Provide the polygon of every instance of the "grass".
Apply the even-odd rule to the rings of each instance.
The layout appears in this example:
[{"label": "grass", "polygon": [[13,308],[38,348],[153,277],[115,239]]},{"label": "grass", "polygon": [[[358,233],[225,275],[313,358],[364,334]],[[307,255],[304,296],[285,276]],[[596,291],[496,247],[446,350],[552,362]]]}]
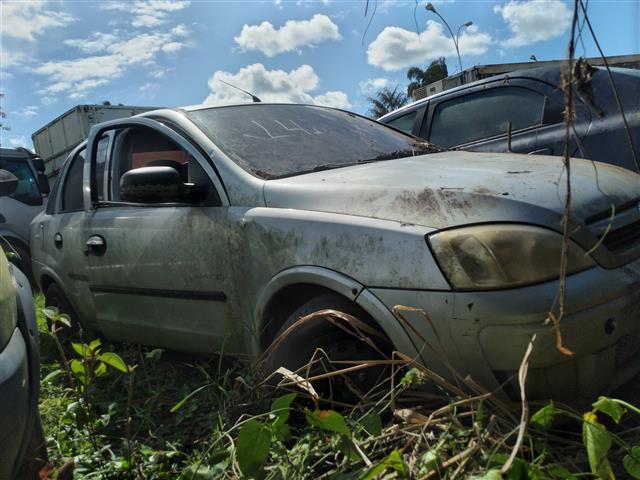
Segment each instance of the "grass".
[{"label": "grass", "polygon": [[[55,478],[60,467],[74,463],[76,479],[209,479],[246,477],[276,479],[304,478],[325,479],[421,478],[548,479],[594,478],[593,472],[605,478],[610,473],[626,479],[640,467],[640,416],[633,413],[633,407],[607,398],[586,415],[553,405],[531,405],[532,416],[512,463],[508,460],[521,427],[519,405],[506,404],[490,394],[442,384],[435,395],[420,388],[433,374],[420,365],[404,369],[394,390],[374,400],[367,397],[354,407],[341,407],[314,400],[304,389],[275,388],[264,383],[254,367],[215,357],[205,358],[139,346],[75,337],[60,342],[70,368],[67,372],[42,310],[44,301],[40,295],[36,300],[41,330],[42,384],[40,408],[53,469],[48,478]],[[499,470],[509,461],[511,465],[503,475]]]}]

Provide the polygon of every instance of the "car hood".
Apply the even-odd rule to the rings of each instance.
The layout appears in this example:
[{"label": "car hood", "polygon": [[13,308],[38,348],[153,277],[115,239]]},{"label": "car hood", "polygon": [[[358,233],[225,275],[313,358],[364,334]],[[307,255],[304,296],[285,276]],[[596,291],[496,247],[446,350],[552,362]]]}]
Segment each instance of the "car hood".
[{"label": "car hood", "polygon": [[[566,177],[562,157],[454,151],[340,168],[265,182],[264,193],[267,206],[327,212],[372,217],[438,228],[481,222],[523,222],[537,224],[559,229],[565,201]],[[618,206],[640,197],[640,175],[614,166],[578,159],[571,159],[571,221],[582,224],[592,216],[598,216],[611,211],[611,202]]]}]

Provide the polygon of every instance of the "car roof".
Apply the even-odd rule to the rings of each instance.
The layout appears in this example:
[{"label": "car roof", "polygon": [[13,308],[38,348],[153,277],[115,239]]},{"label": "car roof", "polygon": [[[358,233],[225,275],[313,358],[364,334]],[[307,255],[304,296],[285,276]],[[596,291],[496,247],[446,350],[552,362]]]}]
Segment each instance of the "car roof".
[{"label": "car roof", "polygon": [[[378,119],[380,121],[384,119],[398,116],[405,112],[409,112],[423,104],[441,97],[447,96],[467,88],[507,78],[513,79],[520,78],[532,79],[545,82],[555,87],[561,84],[561,64],[548,66],[536,67],[528,69],[521,69],[488,77],[447,90],[435,94],[418,100],[391,112],[386,114]],[[611,68],[612,73],[617,74],[633,74],[637,75],[636,70],[624,68]],[[604,67],[594,66],[593,68],[604,71]]]}]

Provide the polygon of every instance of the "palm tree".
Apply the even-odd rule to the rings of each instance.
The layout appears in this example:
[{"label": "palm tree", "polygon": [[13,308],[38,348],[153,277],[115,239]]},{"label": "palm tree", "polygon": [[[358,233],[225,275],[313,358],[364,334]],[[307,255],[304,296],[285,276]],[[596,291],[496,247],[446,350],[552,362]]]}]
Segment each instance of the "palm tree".
[{"label": "palm tree", "polygon": [[395,86],[392,91],[389,87],[383,87],[373,96],[368,97],[368,101],[372,104],[369,109],[369,113],[372,118],[378,118],[405,105],[408,100],[407,96],[401,91],[399,91],[399,86]]},{"label": "palm tree", "polygon": [[448,76],[448,71],[445,59],[443,56],[429,63],[431,64],[424,70],[418,67],[411,67],[407,72],[407,77],[410,81],[410,82],[407,88],[407,94],[410,98],[416,89],[446,77]]}]

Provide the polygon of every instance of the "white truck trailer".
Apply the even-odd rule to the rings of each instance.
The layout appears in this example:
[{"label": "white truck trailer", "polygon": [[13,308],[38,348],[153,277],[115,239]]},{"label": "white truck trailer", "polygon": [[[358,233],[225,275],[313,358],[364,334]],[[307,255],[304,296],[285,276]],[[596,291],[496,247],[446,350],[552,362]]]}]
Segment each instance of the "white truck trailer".
[{"label": "white truck trailer", "polygon": [[159,108],[153,107],[114,105],[78,105],[67,111],[32,134],[32,140],[36,152],[44,161],[46,174],[51,186],[70,151],[81,142],[86,139],[92,126],[98,123],[118,118],[128,117]]}]

